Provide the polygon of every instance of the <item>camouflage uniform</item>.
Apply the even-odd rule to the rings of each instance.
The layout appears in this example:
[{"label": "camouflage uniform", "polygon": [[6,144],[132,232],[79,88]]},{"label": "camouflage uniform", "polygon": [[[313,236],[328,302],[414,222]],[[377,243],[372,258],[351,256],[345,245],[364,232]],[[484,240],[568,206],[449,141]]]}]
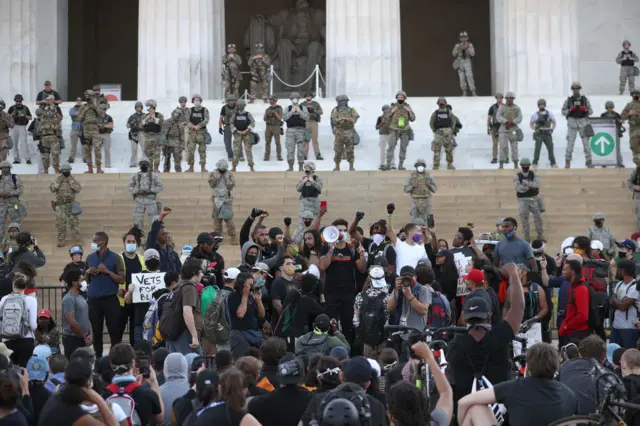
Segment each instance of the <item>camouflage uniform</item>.
[{"label": "camouflage uniform", "polygon": [[[386,164],[386,156],[387,150],[389,143],[389,137],[390,132],[389,128],[390,110],[390,105],[383,105],[382,110],[382,116],[380,116],[376,125],[376,129],[379,133],[380,162],[380,169],[383,170]],[[393,169],[395,168],[395,163],[392,155],[392,163],[390,164],[390,168]]]},{"label": "camouflage uniform", "polygon": [[[212,218],[214,221],[214,231],[222,234],[223,228],[223,219],[226,224],[228,235],[233,239],[236,234],[235,226],[233,221],[232,206],[233,197],[231,193],[235,186],[235,177],[228,170],[228,162],[222,158],[216,164],[216,169],[210,173],[208,182],[213,191],[212,198],[213,207],[212,208]],[[220,218],[221,210],[224,204],[227,204],[231,212],[231,217]],[[220,171],[226,171],[223,173]]]},{"label": "camouflage uniform", "polygon": [[[587,230],[586,236],[592,241],[596,240],[601,242],[603,245],[603,252],[608,255],[612,257],[615,255],[616,247],[616,241],[614,236],[609,228],[604,226],[597,226],[595,225],[590,227]],[[591,218],[595,221],[600,220],[604,221],[606,219],[604,213],[597,213]]]},{"label": "camouflage uniform", "polygon": [[[206,127],[210,118],[208,109],[199,105],[189,109],[187,119],[189,131],[189,138],[187,144],[187,162],[189,165],[189,171],[191,171],[192,173],[195,160],[195,151],[197,146],[199,157],[199,163],[203,172],[206,172],[206,151],[205,136],[207,131]],[[194,95],[192,101],[197,98],[201,100],[200,95]]]},{"label": "camouflage uniform", "polygon": [[624,168],[621,151],[621,146],[622,140],[624,136],[625,129],[622,124],[622,118],[620,114],[615,111],[615,104],[611,101],[605,101],[605,111],[599,116],[602,118],[607,118],[615,120],[618,137],[618,143],[616,143],[617,168]]},{"label": "camouflage uniform", "polygon": [[[129,184],[129,191],[133,196],[135,204],[133,211],[133,221],[140,229],[144,229],[144,213],[146,212],[149,218],[149,222],[152,223],[158,213],[157,194],[163,190],[163,186],[158,175],[150,170],[147,172],[138,172],[131,177]],[[147,195],[138,195],[138,191],[146,191],[151,193]],[[141,163],[147,160],[142,160]]]},{"label": "camouflage uniform", "polygon": [[[16,241],[16,238],[21,229],[20,223],[10,223],[7,228],[7,231],[0,245],[0,251],[5,254],[5,258],[7,254],[17,250],[19,246]],[[16,229],[16,231],[12,232],[11,229]]]},{"label": "camouflage uniform", "polygon": [[[283,115],[283,110],[281,106],[277,104],[271,104],[266,110],[263,119],[266,123],[265,132],[265,148],[264,161],[270,161],[271,143],[273,137],[275,140],[276,152],[278,161],[282,161],[281,144],[280,138],[283,123],[282,119]],[[277,97],[272,96],[268,99],[273,102],[277,102]]]},{"label": "camouflage uniform", "polygon": [[[230,129],[234,137],[233,146],[234,144],[233,171],[236,171],[237,166],[242,150],[243,144],[250,170],[254,171],[253,167],[254,165],[252,152],[253,142],[253,138],[252,131],[255,125],[255,121],[251,113],[244,109],[246,105],[245,101],[241,100],[237,103],[236,110],[230,120]],[[238,127],[242,127],[243,130],[238,130]],[[240,131],[246,131],[246,133],[240,133]]]},{"label": "camouflage uniform", "polygon": [[490,234],[491,238],[491,240],[496,241],[501,241],[504,237],[504,235],[501,229],[503,223],[503,219],[501,218],[499,219],[498,219],[496,223],[496,227],[500,228],[500,230],[495,231]]},{"label": "camouflage uniform", "polygon": [[[624,92],[627,80],[629,83],[629,90],[632,91],[635,87],[635,83],[634,66],[639,60],[638,56],[634,52],[630,50],[630,42],[626,39],[622,44],[624,50],[619,53],[616,59],[617,64],[621,65],[620,74],[619,94],[622,95]],[[628,43],[628,51],[626,47]]]},{"label": "camouflage uniform", "polygon": [[84,157],[87,161],[88,173],[93,173],[93,166],[91,150],[93,146],[95,162],[99,173],[101,170],[102,161],[100,139],[98,130],[99,120],[104,116],[104,112],[100,107],[96,99],[93,91],[89,90],[85,92],[86,103],[80,109],[77,116],[82,123],[84,143],[83,142]]},{"label": "camouflage uniform", "polygon": [[[233,161],[233,151],[232,134],[230,128],[230,122],[231,118],[236,111],[236,107],[235,103],[238,99],[233,95],[228,95],[226,98],[227,104],[222,107],[220,119],[221,119],[223,127],[223,131],[224,143],[227,154],[228,161]],[[241,152],[241,161],[243,161],[243,155]]]},{"label": "camouflage uniform", "polygon": [[[498,160],[499,130],[500,126],[496,119],[497,112],[500,106],[498,102],[500,98],[500,102],[504,97],[502,93],[496,93],[495,97],[497,102],[491,106],[488,113],[487,132],[492,138],[492,159],[491,164],[496,164]],[[507,155],[506,162],[509,161],[508,157]]]},{"label": "camouflage uniform", "polygon": [[175,172],[181,172],[181,166],[182,152],[181,145],[182,135],[184,135],[183,128],[179,120],[180,114],[179,109],[177,109],[172,112],[171,118],[165,121],[163,131],[166,137],[166,144],[163,151],[164,157],[164,172],[170,172],[171,166],[171,158],[173,155],[174,165]]},{"label": "camouflage uniform", "polygon": [[[56,222],[58,247],[64,246],[67,229],[67,223],[75,241],[80,242],[79,222],[78,215],[72,214],[72,202],[74,202],[77,194],[81,191],[81,186],[72,175],[67,177],[60,175],[50,186],[50,191],[56,195],[56,200],[52,202],[56,215]],[[70,164],[64,164],[60,171],[71,171]]]},{"label": "camouflage uniform", "polygon": [[434,140],[432,144],[432,150],[434,153],[434,164],[433,169],[438,171],[440,164],[440,159],[443,146],[446,154],[447,166],[448,169],[456,169],[453,165],[453,144],[454,130],[458,121],[457,117],[451,112],[447,106],[446,99],[441,97],[438,101],[440,108],[434,111],[430,119],[430,127],[434,134]]},{"label": "camouflage uniform", "polygon": [[[590,123],[589,118],[593,113],[589,99],[578,94],[578,98],[574,95],[570,96],[564,103],[562,109],[562,113],[567,119],[568,129],[567,138],[567,144],[565,156],[565,168],[570,168],[575,141],[578,132],[582,140],[585,158],[587,167],[592,167],[591,150],[589,144],[590,139],[585,130]],[[570,88],[580,90],[581,86],[579,82],[573,82]]]},{"label": "camouflage uniform", "polygon": [[[130,159],[130,167],[136,167],[138,163],[138,145],[140,148],[141,152],[144,152],[144,135],[142,121],[144,115],[142,111],[143,105],[141,102],[136,102],[135,106],[136,110],[127,120],[127,127],[130,131],[133,139],[130,139],[131,156]],[[137,111],[138,106],[141,110]]]},{"label": "camouflage uniform", "polygon": [[[149,112],[143,116],[142,121],[144,132],[144,137],[145,141],[144,148],[144,155],[149,161],[152,168],[156,173],[159,169],[161,151],[164,143],[164,137],[162,133],[162,128],[164,124],[164,118],[163,114],[154,111],[158,104],[155,100],[151,99],[145,103]],[[154,112],[155,117],[150,114],[152,108]]]},{"label": "camouflage uniform", "polygon": [[[496,115],[497,122],[501,124],[499,131],[499,156],[500,168],[503,168],[503,164],[509,156],[509,146],[511,149],[511,157],[514,164],[514,168],[518,168],[518,143],[516,133],[523,118],[522,112],[519,106],[513,103],[508,104],[510,98],[514,100],[515,96],[512,92],[508,92],[505,97],[507,98],[507,102],[500,106]],[[511,126],[507,123],[511,121]]]},{"label": "camouflage uniform", "polygon": [[[101,142],[101,145],[104,149],[104,155],[106,167],[109,168],[111,167],[111,134],[113,131],[113,120],[111,116],[106,113],[107,105],[101,103],[100,107],[105,111],[104,117],[100,120],[99,127],[99,134]],[[107,127],[107,125],[111,125],[111,127]]]},{"label": "camouflage uniform", "polygon": [[264,46],[260,43],[256,43],[255,48],[255,55],[249,58],[248,61],[251,77],[250,86],[250,101],[252,104],[256,97],[260,96],[266,103],[269,90],[269,83],[270,77],[269,70],[271,63],[271,58],[264,51]]},{"label": "camouflage uniform", "polygon": [[[287,161],[289,166],[288,171],[293,171],[294,160],[297,158],[300,172],[304,161],[303,145],[305,141],[306,123],[309,119],[309,113],[306,107],[298,105],[300,111],[295,111],[296,104],[289,105],[283,116],[283,121],[287,122],[286,139],[285,143],[287,152]],[[301,96],[296,92],[292,92],[290,96],[291,101],[296,100]]]},{"label": "camouflage uniform", "polygon": [[[464,96],[468,96],[468,90],[470,90],[473,96],[477,96],[472,67],[471,60],[475,55],[475,50],[473,44],[468,43],[468,35],[465,31],[460,34],[460,42],[455,45],[452,52],[453,57],[459,62],[459,66],[457,70],[460,83],[460,87]],[[465,42],[467,45],[465,48]]]},{"label": "camouflage uniform", "polygon": [[621,117],[622,120],[628,120],[629,126],[630,148],[633,154],[633,160],[636,165],[640,167],[640,99],[638,98],[640,95],[640,89],[635,89],[631,92],[634,96],[634,100],[626,105],[622,112]]},{"label": "camouflage uniform", "polygon": [[413,139],[410,125],[416,118],[415,114],[411,108],[406,102],[406,93],[400,90],[396,95],[396,99],[403,97],[403,102],[398,102],[391,105],[391,109],[389,113],[389,137],[385,171],[390,169],[393,162],[394,152],[399,138],[400,140],[400,148],[398,170],[404,170],[403,163],[406,157],[406,151],[410,141]]},{"label": "camouflage uniform", "polygon": [[[557,168],[553,147],[553,134],[555,119],[552,113],[546,110],[546,99],[539,99],[538,104],[539,110],[534,113],[531,118],[530,125],[534,130],[534,136],[533,136],[535,143],[533,165],[535,168],[538,164],[542,145],[544,144],[547,149],[548,157],[552,168]],[[545,108],[540,109],[541,105]]]},{"label": "camouflage uniform", "polygon": [[12,175],[10,171],[12,166],[9,161],[5,160],[0,163],[0,170],[7,169],[8,173],[0,175],[0,237],[4,237],[4,227],[8,217],[10,222],[21,224],[22,220],[19,208],[20,207],[19,198],[23,193],[24,189],[23,183],[18,175]]},{"label": "camouflage uniform", "polygon": [[307,175],[306,175],[300,179],[296,186],[296,190],[301,194],[300,199],[299,210],[300,214],[305,211],[311,212],[314,218],[319,214],[320,201],[319,196],[322,191],[324,183],[322,178],[314,174],[316,167],[314,162],[310,161],[305,161],[304,166],[305,173],[308,169],[311,173],[312,180],[308,181],[305,179]]},{"label": "camouflage uniform", "polygon": [[420,217],[427,224],[427,216],[432,213],[432,208],[430,199],[437,190],[437,186],[433,178],[426,171],[426,163],[424,159],[418,159],[415,164],[416,168],[420,165],[425,166],[425,171],[421,173],[417,171],[411,173],[407,183],[404,187],[404,192],[410,195],[412,199],[411,208],[411,217],[413,222]]},{"label": "camouflage uniform", "polygon": [[[533,214],[536,231],[538,239],[543,240],[543,223],[541,213],[539,196],[540,182],[540,178],[538,174],[530,170],[526,175],[522,171],[516,175],[513,180],[519,205],[519,213],[525,239],[530,241],[530,234],[529,213]],[[521,164],[523,166],[531,165],[531,160],[524,158]]]},{"label": "camouflage uniform", "polygon": [[349,163],[349,170],[354,171],[354,150],[355,124],[359,118],[359,115],[355,109],[348,106],[349,98],[345,95],[340,95],[335,98],[339,105],[333,109],[331,113],[331,124],[333,132],[335,136],[334,149],[335,154],[334,157],[335,167],[334,171],[339,171],[343,153],[346,152],[346,158]]},{"label": "camouflage uniform", "polygon": [[182,127],[182,134],[180,139],[180,143],[181,155],[186,150],[189,137],[188,121],[190,108],[186,107],[186,102],[189,100],[184,96],[179,97],[179,103],[184,103],[185,105],[184,107],[180,106],[176,107],[175,112],[180,112],[180,115],[178,117],[178,121]]},{"label": "camouflage uniform", "polygon": [[6,106],[4,100],[0,99],[0,161],[5,161],[8,155],[7,138],[9,138],[9,129],[14,128],[14,122],[11,116],[7,112],[3,111]]},{"label": "camouflage uniform", "polygon": [[60,153],[61,149],[60,145],[61,129],[61,118],[58,113],[56,105],[46,105],[42,107],[43,113],[40,119],[40,126],[42,151],[41,155],[45,174],[47,174],[51,162],[56,172],[59,173],[60,161]]},{"label": "camouflage uniform", "polygon": [[[309,132],[311,136],[311,141],[305,142],[303,147],[305,160],[308,158],[309,146],[312,142],[316,160],[323,160],[320,151],[318,140],[318,123],[320,122],[323,111],[319,103],[313,100],[310,102],[306,101],[301,104],[302,106],[306,107],[309,112],[309,119],[306,123],[306,128]],[[307,93],[304,98],[313,97],[313,93]]]},{"label": "camouflage uniform", "polygon": [[239,68],[242,63],[241,57],[235,53],[236,47],[233,43],[227,46],[227,54],[222,57],[222,78],[224,86],[224,95],[225,99],[229,95],[233,95],[237,98],[240,98],[239,89],[240,81],[242,80],[242,76],[239,71]]}]

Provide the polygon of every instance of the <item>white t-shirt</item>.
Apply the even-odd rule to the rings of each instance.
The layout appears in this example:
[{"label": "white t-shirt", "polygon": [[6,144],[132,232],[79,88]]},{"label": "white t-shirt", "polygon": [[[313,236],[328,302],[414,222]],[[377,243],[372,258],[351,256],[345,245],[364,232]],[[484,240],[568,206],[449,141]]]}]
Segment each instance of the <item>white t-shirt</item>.
[{"label": "white t-shirt", "polygon": [[396,273],[400,276],[400,270],[405,266],[410,266],[415,268],[419,261],[423,260],[430,265],[430,262],[427,256],[424,245],[418,244],[410,245],[398,239],[397,240],[395,245],[396,255]]},{"label": "white t-shirt", "polygon": [[630,298],[634,299],[634,303],[626,312],[616,309],[614,315],[613,328],[620,329],[634,329],[633,324],[638,321],[638,310],[640,307],[638,300],[640,297],[636,287],[636,282],[634,279],[631,283],[626,284],[622,281],[614,286],[614,293],[620,303],[626,298]]},{"label": "white t-shirt", "polygon": [[[37,299],[33,296],[29,295],[25,297],[26,305],[28,312],[29,320],[29,324],[30,328],[25,335],[21,336],[24,338],[34,338],[34,331],[37,327]],[[5,301],[9,296],[8,294],[0,299],[0,310]],[[9,339],[3,339],[3,342],[7,341]]]},{"label": "white t-shirt", "polygon": [[[127,419],[127,417],[125,413],[121,407],[114,403],[115,404],[108,404],[110,407],[118,423],[119,423]],[[94,414],[99,412],[99,408],[96,404],[88,405],[89,406],[81,404],[80,403],[80,407],[88,414]]]}]

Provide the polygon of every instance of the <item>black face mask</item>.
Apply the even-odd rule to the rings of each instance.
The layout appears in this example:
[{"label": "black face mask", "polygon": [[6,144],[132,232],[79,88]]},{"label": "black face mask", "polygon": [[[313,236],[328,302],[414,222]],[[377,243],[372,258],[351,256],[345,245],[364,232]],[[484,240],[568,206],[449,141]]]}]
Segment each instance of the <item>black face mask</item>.
[{"label": "black face mask", "polygon": [[149,259],[149,260],[145,262],[145,264],[149,270],[155,271],[155,270],[159,269],[160,265],[160,261],[156,259]]},{"label": "black face mask", "polygon": [[65,177],[69,177],[71,174],[71,172],[69,171],[66,171],[62,172],[62,175]]},{"label": "black face mask", "polygon": [[595,220],[594,222],[597,227],[602,227],[604,222],[603,220]]},{"label": "black face mask", "polygon": [[307,175],[311,175],[312,173],[312,171],[310,170],[305,170],[305,174]]},{"label": "black face mask", "polygon": [[307,227],[311,226],[312,222],[312,220],[305,220],[307,219],[303,220],[303,223],[305,227]]},{"label": "black face mask", "polygon": [[404,103],[404,99],[399,99],[396,101],[400,104],[403,104]]},{"label": "black face mask", "polygon": [[446,108],[446,104],[442,103],[439,104],[440,109],[444,109]]},{"label": "black face mask", "polygon": [[256,263],[257,259],[257,255],[251,254],[249,254],[245,257],[247,264],[252,265],[253,265]]},{"label": "black face mask", "polygon": [[633,99],[636,100],[640,100],[640,96],[633,96]]},{"label": "black face mask", "polygon": [[525,167],[524,165],[522,168],[522,170],[524,173],[528,173],[528,172],[530,169],[530,167],[528,166]]},{"label": "black face mask", "polygon": [[617,253],[619,258],[624,259],[622,258],[626,258],[627,253],[626,252],[618,251],[618,253]]},{"label": "black face mask", "polygon": [[141,172],[145,173],[148,172],[149,168],[149,166],[147,165],[144,165],[140,166],[140,168]]}]

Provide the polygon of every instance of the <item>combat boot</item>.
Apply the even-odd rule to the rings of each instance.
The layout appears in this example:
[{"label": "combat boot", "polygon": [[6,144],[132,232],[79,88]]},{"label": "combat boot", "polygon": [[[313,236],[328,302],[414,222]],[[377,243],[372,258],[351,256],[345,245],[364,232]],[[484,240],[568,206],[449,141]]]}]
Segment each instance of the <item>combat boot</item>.
[{"label": "combat boot", "polygon": [[255,172],[254,167],[253,165],[248,166],[250,167],[250,172]]},{"label": "combat boot", "polygon": [[589,161],[586,161],[586,167],[589,168],[594,168],[595,166],[593,165],[591,160],[587,160]]},{"label": "combat boot", "polygon": [[208,171],[208,170],[203,163],[202,165],[201,163],[201,172],[203,173],[207,173]]},{"label": "combat boot", "polygon": [[181,165],[175,165],[175,172],[182,172]]},{"label": "combat boot", "polygon": [[236,172],[237,171],[237,167],[238,166],[234,165],[232,167],[232,172]]},{"label": "combat boot", "polygon": [[68,163],[74,163],[74,158],[70,157],[69,156]]},{"label": "combat boot", "polygon": [[293,162],[289,162],[289,166],[287,170],[287,171],[291,171],[290,172],[294,171],[293,166]]},{"label": "combat boot", "polygon": [[189,167],[186,171],[187,172],[194,172],[194,165],[195,164],[191,163],[190,162]]},{"label": "combat boot", "polygon": [[518,160],[514,160],[513,162],[514,166],[514,169],[518,169],[518,162],[519,164]]},{"label": "combat boot", "polygon": [[491,164],[497,164],[497,162],[498,162],[496,158],[493,158],[491,162]]},{"label": "combat boot", "polygon": [[[303,162],[299,162],[298,165],[298,171],[301,172],[303,171],[303,164],[304,164]],[[306,161],[306,157],[305,155],[305,159]]]},{"label": "combat boot", "polygon": [[349,164],[349,171],[355,171],[354,165],[354,161],[350,161]]},{"label": "combat boot", "polygon": [[456,168],[454,167],[452,162],[448,162],[447,167],[448,170],[455,170]]},{"label": "combat boot", "polygon": [[500,161],[499,165],[499,169],[504,169],[504,162]]},{"label": "combat boot", "polygon": [[55,173],[57,174],[61,174],[60,168],[58,167],[54,167]]},{"label": "combat boot", "polygon": [[98,166],[96,172],[96,173],[101,174],[105,173],[104,172],[101,167],[102,166]]},{"label": "combat boot", "polygon": [[88,174],[92,174],[94,173],[93,168],[93,166],[92,165],[88,165],[88,170],[85,172],[84,173]]},{"label": "combat boot", "polygon": [[386,171],[390,170],[390,167],[387,165],[384,164],[380,166],[380,170],[382,171]]},{"label": "combat boot", "polygon": [[551,168],[558,168],[557,164],[553,164],[552,163]]},{"label": "combat boot", "polygon": [[478,96],[476,91],[474,90],[472,90],[472,96],[476,97]]},{"label": "combat boot", "polygon": [[277,161],[284,161],[282,156],[281,155],[277,155]]},{"label": "combat boot", "polygon": [[463,92],[462,96],[466,97],[468,96],[468,92],[465,90],[463,90]]},{"label": "combat boot", "polygon": [[163,173],[169,173],[170,171],[170,166],[169,166],[165,164],[163,168]]},{"label": "combat boot", "polygon": [[270,161],[270,157],[269,156],[265,154],[264,158],[263,156],[263,161]]},{"label": "combat boot", "polygon": [[403,163],[403,161],[400,161],[398,166],[398,170],[406,170],[406,168],[404,168]]},{"label": "combat boot", "polygon": [[44,168],[43,174],[49,174],[48,169],[47,167],[45,170]]},{"label": "combat boot", "polygon": [[321,154],[322,153],[316,153],[315,156],[317,158],[315,159],[319,161],[324,160],[324,159]]},{"label": "combat boot", "polygon": [[340,161],[336,161],[335,163],[335,167],[333,171],[340,171]]},{"label": "combat boot", "polygon": [[304,154],[304,161],[307,161],[308,159],[308,154]]},{"label": "combat boot", "polygon": [[570,160],[565,160],[565,169],[570,169],[570,164],[571,164]]}]

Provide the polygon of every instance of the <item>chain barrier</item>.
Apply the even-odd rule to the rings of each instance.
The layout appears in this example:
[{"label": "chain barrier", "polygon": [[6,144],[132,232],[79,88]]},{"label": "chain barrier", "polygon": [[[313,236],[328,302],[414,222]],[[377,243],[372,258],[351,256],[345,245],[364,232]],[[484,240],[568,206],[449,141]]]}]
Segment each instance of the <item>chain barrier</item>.
[{"label": "chain barrier", "polygon": [[280,82],[287,87],[294,88],[302,87],[314,78],[316,79],[315,84],[316,88],[315,93],[318,94],[320,89],[319,84],[319,78],[323,78],[322,77],[319,70],[319,66],[317,64],[314,70],[311,74],[306,80],[299,84],[291,84],[284,81],[275,71],[275,70],[272,64],[270,68],[271,73],[270,86],[270,93],[272,96],[274,92],[273,87],[274,78]]}]

